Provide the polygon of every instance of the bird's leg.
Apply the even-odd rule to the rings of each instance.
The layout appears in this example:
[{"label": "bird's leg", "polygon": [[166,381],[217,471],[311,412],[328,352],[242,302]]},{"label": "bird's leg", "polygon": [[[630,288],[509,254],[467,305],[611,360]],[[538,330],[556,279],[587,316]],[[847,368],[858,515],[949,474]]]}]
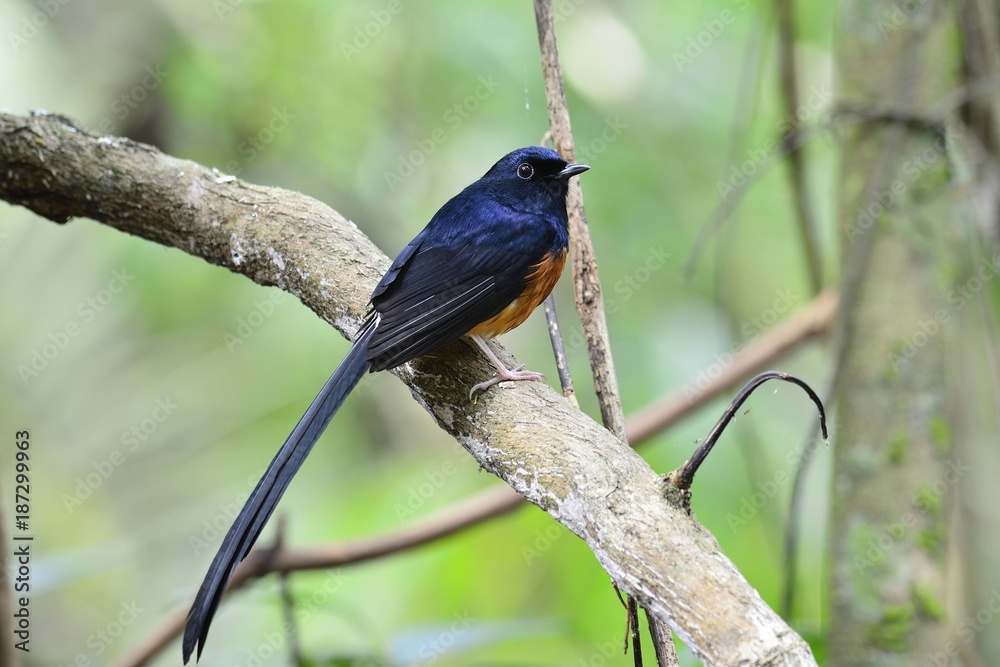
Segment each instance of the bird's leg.
[{"label": "bird's leg", "polygon": [[477,391],[484,391],[496,384],[506,381],[539,380],[545,377],[542,373],[524,370],[524,363],[510,370],[501,362],[482,337],[478,335],[468,336],[477,344],[497,370],[497,375],[490,379],[473,386],[470,391],[470,400],[474,397]]}]

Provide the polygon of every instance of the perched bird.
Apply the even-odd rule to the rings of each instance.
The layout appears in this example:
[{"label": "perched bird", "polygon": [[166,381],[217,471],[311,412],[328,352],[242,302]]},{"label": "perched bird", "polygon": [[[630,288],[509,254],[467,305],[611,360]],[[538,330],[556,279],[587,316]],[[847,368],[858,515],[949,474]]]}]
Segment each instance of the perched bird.
[{"label": "perched bird", "polygon": [[568,164],[553,149],[528,146],[505,155],[483,176],[445,204],[418,235],[400,252],[371,295],[369,312],[349,353],[320,391],[275,456],[233,524],[211,564],[187,618],[183,642],[183,659],[187,663],[196,645],[200,657],[212,619],[234,570],[249,552],[288,485],[324,429],[365,372],[394,368],[467,335],[476,342],[498,371],[496,376],[471,388],[470,396],[501,381],[536,380],[543,377],[520,366],[507,370],[484,340],[500,335],[521,324],[550,293],[561,274],[567,257],[568,229],[566,202],[569,178],[590,169],[586,164]]}]

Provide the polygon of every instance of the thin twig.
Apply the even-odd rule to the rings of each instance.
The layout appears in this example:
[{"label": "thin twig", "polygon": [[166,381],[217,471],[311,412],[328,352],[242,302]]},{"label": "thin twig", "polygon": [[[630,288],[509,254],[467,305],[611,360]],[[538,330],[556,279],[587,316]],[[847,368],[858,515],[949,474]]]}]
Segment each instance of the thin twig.
[{"label": "thin twig", "polygon": [[[785,525],[782,552],[783,563],[782,574],[782,592],[779,612],[785,619],[790,619],[794,600],[797,574],[797,561],[796,556],[798,540],[798,517],[803,497],[804,483],[809,467],[819,443],[815,436],[816,426],[811,424],[794,475],[787,519]],[[830,409],[833,398],[832,388],[835,383],[831,382],[825,392],[822,401],[826,408]]]},{"label": "thin twig", "polygon": [[[770,13],[764,13],[761,17],[754,20],[754,24],[742,49],[740,80],[733,109],[733,119],[730,125],[729,137],[721,174],[717,184],[731,182],[731,175],[725,171],[742,160],[737,156],[745,154],[748,132],[753,125],[761,107],[760,98],[763,93],[763,73],[769,61],[768,55],[769,39],[773,21]],[[713,295],[716,301],[722,301],[725,280],[716,278],[713,282]],[[729,262],[717,262],[714,269],[720,278],[728,268]],[[718,252],[723,255],[728,252],[727,238],[723,237],[720,241]],[[705,231],[707,223],[703,223],[698,238],[706,238]],[[693,273],[693,269],[691,274],[685,274],[683,279],[686,283]]]},{"label": "thin twig", "polygon": [[[613,363],[595,252],[589,236],[580,184],[573,181],[567,199],[570,228],[572,266],[575,300],[588,348],[596,392],[604,426],[621,440],[627,442],[624,413]],[[552,139],[557,151],[567,160],[573,161],[575,151],[557,46],[554,19],[550,0],[535,0],[534,5]],[[638,635],[637,614],[629,614],[630,624],[634,621],[633,632]],[[633,649],[638,653],[641,649],[637,646]]]},{"label": "thin twig", "polygon": [[[287,631],[289,642],[289,651],[294,665],[301,667],[305,664],[299,639],[295,613],[295,602],[290,590],[289,583],[290,572],[285,571],[280,573],[278,578],[279,596],[281,601],[285,627]],[[282,550],[287,527],[287,514],[281,513],[278,518],[276,530],[271,553],[278,553]]]},{"label": "thin twig", "polygon": [[662,624],[656,623],[654,618],[646,610],[647,623],[658,664],[663,667],[679,667],[679,661],[676,652],[676,648],[674,644],[672,632]]},{"label": "thin twig", "polygon": [[[816,224],[808,191],[805,161],[803,151],[793,150],[788,155],[789,176],[791,183],[800,237],[805,257],[810,284],[814,295],[822,289],[822,258],[816,236]],[[780,89],[788,130],[782,138],[783,142],[798,131],[799,123],[797,111],[799,97],[797,80],[798,72],[795,53],[795,21],[793,0],[774,0],[778,21],[777,33],[779,49]]]},{"label": "thin twig", "polygon": [[634,597],[627,597],[627,603],[628,629],[631,640],[634,667],[643,667],[642,659],[641,638],[639,622],[638,607],[637,603]]},{"label": "thin twig", "polygon": [[769,371],[757,375],[744,386],[726,409],[703,443],[699,446],[689,460],[679,469],[668,474],[665,479],[683,492],[689,491],[697,471],[741,406],[758,387],[768,380],[775,379],[793,383],[803,389],[816,406],[819,413],[821,430],[824,440],[828,439],[825,411],[822,402],[809,385],[800,379],[787,373],[775,371]]},{"label": "thin twig", "polygon": [[555,362],[563,396],[570,400],[574,405],[578,405],[570,372],[564,343],[557,317],[553,295],[551,293],[543,302],[549,336],[553,351]]},{"label": "thin twig", "polygon": [[[597,396],[604,426],[624,440],[624,413],[622,408],[612,359],[596,258],[587,225],[579,179],[570,182],[567,206],[569,215],[573,280],[576,305],[587,343]],[[567,160],[572,161],[576,157],[557,46],[554,21],[550,0],[535,0],[534,5],[548,111],[554,148]]]},{"label": "thin twig", "polygon": [[[564,342],[558,322],[554,297],[551,292],[543,302],[548,331],[563,395],[575,405],[579,405],[576,396],[566,354]],[[552,147],[552,132],[549,128],[540,140],[539,145]]]}]

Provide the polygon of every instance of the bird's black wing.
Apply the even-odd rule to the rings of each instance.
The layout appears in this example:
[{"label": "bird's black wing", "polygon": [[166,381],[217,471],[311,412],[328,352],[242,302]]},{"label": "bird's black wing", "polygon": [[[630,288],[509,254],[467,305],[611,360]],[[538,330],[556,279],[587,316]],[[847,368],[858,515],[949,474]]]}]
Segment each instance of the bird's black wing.
[{"label": "bird's black wing", "polygon": [[[392,280],[379,286],[371,300],[379,319],[369,347],[369,360],[374,371],[392,368],[458,339],[479,324],[499,314],[524,291],[526,278],[550,248],[555,236],[550,227],[536,216],[510,212],[500,224],[480,225],[439,245],[430,245],[425,241],[407,246],[408,255],[403,262],[394,263]],[[474,234],[480,235],[474,241],[469,237]]]}]

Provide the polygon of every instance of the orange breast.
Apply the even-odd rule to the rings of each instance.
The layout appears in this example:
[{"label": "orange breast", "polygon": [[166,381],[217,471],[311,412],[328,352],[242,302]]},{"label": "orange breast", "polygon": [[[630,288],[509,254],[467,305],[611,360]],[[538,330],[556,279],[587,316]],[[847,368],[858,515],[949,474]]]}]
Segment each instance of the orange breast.
[{"label": "orange breast", "polygon": [[524,292],[496,316],[478,325],[467,333],[487,338],[492,338],[507,332],[523,323],[551,292],[562,273],[567,257],[567,248],[547,253],[542,261],[534,267],[532,272],[528,275]]}]

